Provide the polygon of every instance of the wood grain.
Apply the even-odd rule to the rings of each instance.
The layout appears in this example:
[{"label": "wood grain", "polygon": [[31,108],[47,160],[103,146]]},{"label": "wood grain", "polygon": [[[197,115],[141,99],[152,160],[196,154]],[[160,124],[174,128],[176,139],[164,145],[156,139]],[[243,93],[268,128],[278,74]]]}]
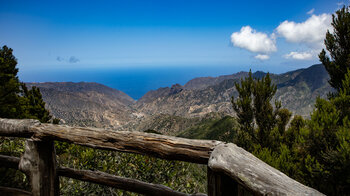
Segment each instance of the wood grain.
[{"label": "wood grain", "polygon": [[58,177],[56,173],[56,156],[53,141],[34,141],[31,139],[27,139],[26,141],[24,154],[20,157],[19,168],[22,172],[26,173],[29,177],[33,196],[59,196],[59,186]]},{"label": "wood grain", "polygon": [[90,147],[104,149],[148,155],[171,160],[177,160],[203,164],[207,164],[210,154],[216,145],[223,143],[218,141],[204,140],[194,140],[150,133],[123,131],[117,131],[95,128],[71,127],[62,125],[44,124],[46,123],[39,124],[35,121],[29,120],[18,120],[0,119],[0,135],[5,136],[19,136],[23,133],[28,137],[32,137],[34,140],[47,139],[63,141]]},{"label": "wood grain", "polygon": [[225,174],[253,193],[260,195],[288,195],[292,196],[297,195],[323,195],[323,194],[290,178],[278,170],[270,166],[243,149],[231,143],[218,145],[212,153],[208,165],[212,171]]},{"label": "wood grain", "polygon": [[22,120],[16,119],[4,119],[0,118],[0,136],[17,137],[21,137],[28,138],[32,136],[33,134],[33,130],[32,132],[31,127],[36,125],[40,125],[40,121],[36,120],[28,119],[20,119]]}]

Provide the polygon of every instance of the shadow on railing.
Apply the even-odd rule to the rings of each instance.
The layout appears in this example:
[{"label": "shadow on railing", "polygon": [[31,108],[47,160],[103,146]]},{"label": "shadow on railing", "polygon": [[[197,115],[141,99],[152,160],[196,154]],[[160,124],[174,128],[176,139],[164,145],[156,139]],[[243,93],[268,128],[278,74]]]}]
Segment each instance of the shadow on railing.
[{"label": "shadow on railing", "polygon": [[[0,119],[0,136],[31,138],[26,140],[25,152],[20,158],[0,155],[0,166],[18,169],[23,172],[29,177],[31,185],[31,192],[4,187],[0,187],[0,192],[12,195],[32,195],[36,196],[49,195],[59,195],[59,176],[66,177],[99,184],[146,195],[157,195],[182,196],[187,194],[175,191],[166,186],[144,182],[138,180],[115,176],[103,172],[86,170],[78,170],[57,166],[54,144],[54,140],[67,142],[89,147],[148,155],[164,159],[177,160],[208,165],[208,196],[229,195],[242,195],[249,192],[255,195],[322,195],[321,193],[294,180],[260,160],[248,152],[234,144],[208,140],[195,140],[141,132],[116,131],[94,128],[71,127],[62,125],[47,124],[34,120]],[[196,193],[195,195],[205,195]]]}]

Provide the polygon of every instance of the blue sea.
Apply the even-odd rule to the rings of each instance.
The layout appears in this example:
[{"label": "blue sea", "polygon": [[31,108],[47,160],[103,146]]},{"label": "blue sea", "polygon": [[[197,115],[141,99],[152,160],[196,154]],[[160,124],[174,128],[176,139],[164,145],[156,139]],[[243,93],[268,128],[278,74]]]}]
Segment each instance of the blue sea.
[{"label": "blue sea", "polygon": [[[147,91],[157,89],[161,87],[169,87],[172,85],[177,83],[183,85],[190,80],[196,77],[201,77],[227,75],[242,71],[249,71],[249,67],[225,66],[195,66],[189,67],[184,66],[180,67],[154,67],[112,68],[103,68],[99,69],[95,68],[91,68],[81,69],[82,68],[60,69],[34,70],[19,70],[19,80],[26,82],[82,82],[80,81],[89,82],[97,82],[124,92],[136,100],[142,97]],[[254,71],[259,70],[259,67],[256,67],[251,69]],[[272,72],[277,70],[266,70]]]}]

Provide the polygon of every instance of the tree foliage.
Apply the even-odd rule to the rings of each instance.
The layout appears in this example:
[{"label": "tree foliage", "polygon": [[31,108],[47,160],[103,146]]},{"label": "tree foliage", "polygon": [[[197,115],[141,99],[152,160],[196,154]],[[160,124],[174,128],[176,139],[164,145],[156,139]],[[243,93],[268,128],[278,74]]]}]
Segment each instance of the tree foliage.
[{"label": "tree foliage", "polygon": [[262,147],[266,147],[270,145],[271,141],[270,133],[275,126],[277,122],[277,115],[279,114],[279,110],[281,106],[281,102],[275,101],[275,107],[272,106],[271,101],[277,90],[276,85],[272,84],[271,79],[269,73],[261,79],[257,79],[255,83],[253,92],[254,102],[253,101],[254,109],[254,114],[256,123],[258,127],[257,132],[258,139],[259,143]]},{"label": "tree foliage", "polygon": [[252,104],[252,94],[254,86],[254,81],[252,76],[252,72],[250,71],[248,77],[243,80],[242,78],[240,83],[235,83],[236,90],[238,91],[239,95],[237,99],[235,100],[233,96],[231,100],[231,101],[233,105],[233,109],[234,109],[238,118],[238,120],[241,125],[243,130],[253,137],[254,135],[253,131],[254,121],[254,112]]},{"label": "tree foliage", "polygon": [[320,60],[324,65],[330,76],[329,84],[336,89],[336,93],[331,95],[328,100],[318,99],[316,103],[316,109],[312,115],[309,125],[310,133],[307,143],[307,149],[310,154],[320,166],[322,170],[312,170],[313,181],[319,180],[319,183],[314,183],[313,185],[326,192],[333,195],[350,195],[350,131],[350,77],[350,17],[349,8],[344,6],[333,15],[332,25],[334,29],[333,33],[327,32],[325,40],[325,45],[331,57],[330,59],[323,49],[319,56]]},{"label": "tree foliage", "polygon": [[21,82],[21,85],[23,93],[23,97],[26,98],[26,102],[27,104],[25,106],[27,111],[26,118],[33,119],[37,119],[42,122],[49,122],[52,118],[51,114],[50,113],[45,107],[45,102],[44,102],[39,88],[33,86],[31,90],[28,90],[25,84]]},{"label": "tree foliage", "polygon": [[346,88],[349,88],[350,84],[350,72],[347,72],[343,81],[343,86],[339,91],[338,95],[328,100],[317,98],[315,109],[308,124],[309,134],[307,138],[306,149],[308,153],[316,161],[320,168],[311,167],[308,171],[311,173],[312,185],[328,193],[328,194],[337,195],[350,194],[350,131],[350,115],[349,108],[342,108],[344,107],[348,107],[350,103],[350,97]]},{"label": "tree foliage", "polygon": [[16,67],[17,61],[13,54],[13,50],[4,45],[0,50],[0,117],[17,118],[22,118],[25,116],[22,105],[24,104],[24,100],[19,95],[21,92],[20,88],[20,84],[17,76],[18,70]]},{"label": "tree foliage", "polygon": [[[271,100],[275,91],[273,87],[267,87],[272,84],[265,79],[260,80],[256,79],[251,82],[256,88],[252,88],[256,91],[261,90],[259,93],[252,91],[250,107],[252,108],[253,120],[251,129],[246,129],[245,124],[241,124],[241,130],[239,130],[237,136],[242,135],[247,136],[246,131],[248,130],[255,134],[251,137],[238,137],[236,143],[252,153],[259,158],[293,178],[300,182],[313,187],[329,195],[350,195],[350,114],[349,110],[350,102],[350,71],[345,75],[338,93],[327,100],[319,98],[316,100],[315,109],[311,116],[311,120],[304,120],[301,116],[295,115],[287,129],[286,126],[289,122],[291,114],[287,109],[280,109],[280,104],[276,103],[275,108],[268,104]],[[239,96],[237,99],[233,99],[234,109],[243,112],[239,100],[243,98]],[[239,122],[248,122],[241,118],[249,115],[238,115]],[[255,121],[257,127],[252,127]],[[251,80],[247,78],[243,82]],[[252,139],[255,136],[256,140]]]},{"label": "tree foliage", "polygon": [[[248,77],[241,79],[241,83],[234,83],[239,95],[237,98],[232,97],[231,101],[235,112],[236,112],[238,120],[241,126],[241,130],[238,135],[239,139],[238,144],[248,149],[252,149],[251,142],[261,145],[262,147],[266,147],[270,145],[272,137],[271,136],[272,131],[278,122],[280,128],[284,128],[288,117],[289,120],[288,110],[279,111],[281,106],[280,102],[276,101],[274,106],[270,103],[277,90],[276,85],[272,84],[269,73],[260,79],[254,79],[250,70]],[[256,123],[257,128],[254,127]]]},{"label": "tree foliage", "polygon": [[329,81],[330,85],[334,88],[339,92],[343,87],[342,82],[344,79],[348,69],[350,68],[350,55],[349,57],[350,51],[350,15],[348,7],[344,7],[337,11],[335,15],[333,15],[332,25],[334,30],[333,32],[327,32],[325,40],[325,45],[330,55],[330,57],[325,53],[327,52],[323,49],[319,56],[320,60],[325,67],[330,76],[330,80]]},{"label": "tree foliage", "polygon": [[25,84],[20,82],[17,75],[18,71],[17,64],[17,60],[13,54],[13,50],[4,45],[0,50],[0,117],[7,118],[15,118],[19,119],[24,118],[38,119],[42,122],[49,122],[52,117],[49,112],[45,107],[45,103],[42,98],[39,88],[33,86],[32,89],[28,90]]}]

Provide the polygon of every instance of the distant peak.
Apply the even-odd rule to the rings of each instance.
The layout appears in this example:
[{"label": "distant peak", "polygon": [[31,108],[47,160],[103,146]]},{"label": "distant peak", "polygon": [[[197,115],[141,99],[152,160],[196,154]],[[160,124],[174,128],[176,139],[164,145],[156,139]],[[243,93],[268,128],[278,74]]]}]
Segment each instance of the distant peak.
[{"label": "distant peak", "polygon": [[183,88],[180,84],[174,84],[176,85],[172,85],[170,89],[170,95],[179,93],[180,92],[184,89]]},{"label": "distant peak", "polygon": [[257,71],[252,74],[267,74],[265,72],[261,71]]},{"label": "distant peak", "polygon": [[253,77],[256,78],[260,79],[264,77],[267,73],[266,73],[262,71],[257,71],[253,73]]},{"label": "distant peak", "polygon": [[172,85],[171,88],[171,89],[175,89],[182,88],[182,85],[181,85],[177,83],[177,84]]}]

